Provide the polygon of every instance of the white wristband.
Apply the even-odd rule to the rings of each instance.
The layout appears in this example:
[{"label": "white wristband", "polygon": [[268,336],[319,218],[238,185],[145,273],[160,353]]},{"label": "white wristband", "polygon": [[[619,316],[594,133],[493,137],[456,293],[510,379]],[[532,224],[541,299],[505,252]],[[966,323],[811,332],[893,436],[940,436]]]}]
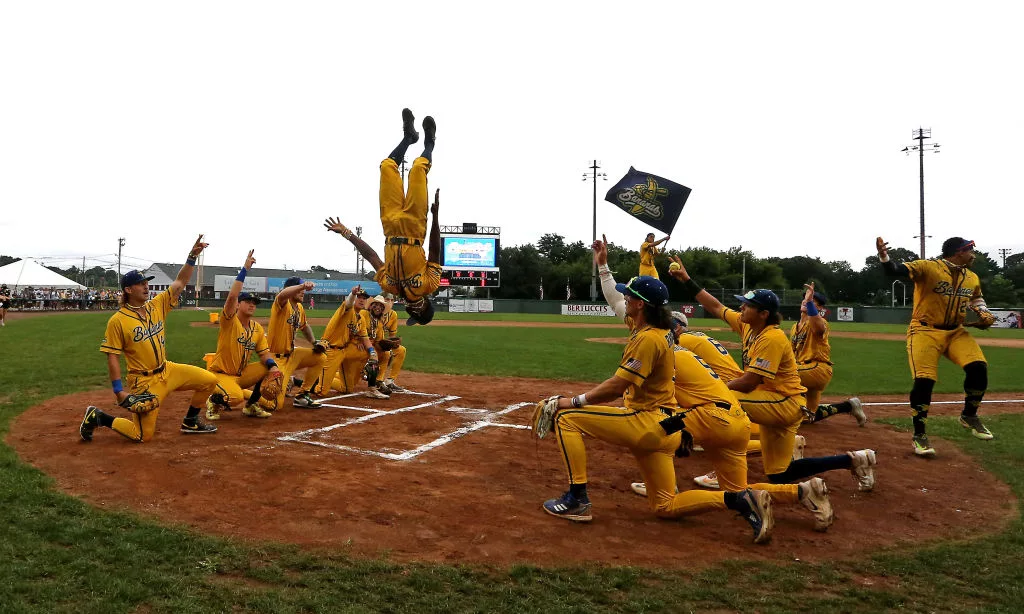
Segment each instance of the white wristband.
[{"label": "white wristband", "polygon": [[587,404],[587,399],[585,394],[581,394],[574,397],[572,397],[571,401],[574,408],[581,408]]},{"label": "white wristband", "polygon": [[887,251],[885,255],[886,256],[879,256],[879,258],[880,262],[884,263],[889,261],[889,257]]}]

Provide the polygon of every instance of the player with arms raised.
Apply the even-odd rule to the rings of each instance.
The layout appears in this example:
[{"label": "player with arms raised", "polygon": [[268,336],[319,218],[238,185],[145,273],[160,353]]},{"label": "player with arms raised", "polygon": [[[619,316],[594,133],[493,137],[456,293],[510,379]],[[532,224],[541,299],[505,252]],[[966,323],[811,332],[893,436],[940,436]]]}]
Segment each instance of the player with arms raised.
[{"label": "player with arms raised", "polygon": [[666,236],[656,242],[654,233],[648,233],[640,249],[640,257],[639,276],[650,276],[658,279],[659,277],[655,264],[655,258],[660,251],[657,246],[670,240],[670,236]]}]

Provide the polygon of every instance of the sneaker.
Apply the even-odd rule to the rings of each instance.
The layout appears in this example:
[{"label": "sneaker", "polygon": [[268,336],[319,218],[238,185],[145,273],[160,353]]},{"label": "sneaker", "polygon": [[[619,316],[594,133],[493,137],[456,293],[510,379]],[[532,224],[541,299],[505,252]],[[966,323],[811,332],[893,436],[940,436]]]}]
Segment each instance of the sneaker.
[{"label": "sneaker", "polygon": [[435,142],[436,126],[435,120],[430,116],[426,116],[423,121],[422,125],[424,132],[425,140],[424,142],[425,146]]},{"label": "sneaker", "polygon": [[273,414],[265,410],[257,403],[246,405],[246,407],[241,411],[244,416],[258,418],[269,418]]},{"label": "sneaker", "polygon": [[863,427],[867,424],[868,420],[862,406],[863,405],[860,399],[855,397],[848,400],[852,407],[851,412],[852,416],[856,419],[859,427]]},{"label": "sneaker", "polygon": [[768,492],[763,490],[752,490],[748,488],[739,494],[738,511],[751,526],[754,533],[754,543],[767,543],[771,538],[771,534],[774,524],[771,506],[771,498]]},{"label": "sneaker", "polygon": [[691,451],[694,452],[704,452],[705,450],[702,445],[696,444],[692,446]]},{"label": "sneaker", "polygon": [[385,383],[389,392],[393,393],[398,392],[405,392],[408,390],[398,384],[394,380],[385,380]]},{"label": "sneaker", "polygon": [[388,399],[391,397],[389,395],[382,392],[376,387],[370,387],[367,391],[363,393],[366,397],[378,399]]},{"label": "sneaker", "polygon": [[936,453],[935,449],[929,445],[927,434],[921,434],[919,435],[914,435],[912,440],[914,453],[919,456],[928,457],[934,457]]},{"label": "sneaker", "polygon": [[859,483],[859,490],[863,492],[868,492],[872,490],[875,484],[874,467],[877,463],[875,450],[865,449],[863,450],[847,452],[852,460],[851,472],[857,479]]},{"label": "sneaker", "polygon": [[296,388],[301,387],[302,381],[296,379],[293,375],[289,379],[285,393],[285,398],[292,398],[296,395],[293,393],[293,389]]},{"label": "sneaker", "polygon": [[382,382],[378,382],[376,386],[377,390],[383,394],[390,397],[391,393],[389,388],[386,384]]},{"label": "sneaker", "polygon": [[402,109],[403,130],[405,142],[410,145],[416,143],[419,139],[419,135],[414,126],[414,116],[410,109],[406,108]]},{"label": "sneaker", "polygon": [[293,406],[297,408],[318,409],[322,407],[322,404],[313,399],[309,393],[310,392],[303,392],[293,399]]},{"label": "sneaker", "polygon": [[800,435],[796,435],[794,441],[794,446],[792,456],[792,460],[798,460],[804,458],[804,449],[806,445],[806,438]]},{"label": "sneaker", "polygon": [[80,435],[83,441],[88,442],[92,440],[94,430],[98,425],[98,421],[99,409],[93,406],[88,406],[86,410],[80,426]]},{"label": "sneaker", "polygon": [[710,489],[719,489],[719,484],[716,472],[713,470],[706,474],[694,478],[694,482],[699,486]]},{"label": "sneaker", "polygon": [[[632,491],[636,494],[641,496],[646,497],[648,492],[645,482],[633,482],[630,486]],[[678,486],[675,491],[678,495]]]},{"label": "sneaker", "polygon": [[219,405],[215,403],[210,399],[208,398],[206,402],[206,416],[207,420],[214,421],[220,419],[220,413],[221,409]]},{"label": "sneaker", "polygon": [[588,499],[577,500],[570,492],[566,492],[559,499],[551,499],[544,502],[543,509],[549,514],[575,522],[588,522],[592,520],[591,505]]},{"label": "sneaker", "polygon": [[964,428],[970,429],[973,436],[982,440],[990,440],[994,438],[994,436],[983,424],[978,416],[969,416],[961,415],[959,421]]},{"label": "sneaker", "polygon": [[816,477],[799,484],[800,496],[800,502],[815,515],[815,530],[821,532],[827,531],[834,521],[834,512],[828,494],[828,490],[824,480]]},{"label": "sneaker", "polygon": [[211,424],[207,424],[200,422],[198,417],[193,418],[187,418],[183,419],[180,429],[181,433],[194,434],[208,434],[217,432],[217,427]]}]

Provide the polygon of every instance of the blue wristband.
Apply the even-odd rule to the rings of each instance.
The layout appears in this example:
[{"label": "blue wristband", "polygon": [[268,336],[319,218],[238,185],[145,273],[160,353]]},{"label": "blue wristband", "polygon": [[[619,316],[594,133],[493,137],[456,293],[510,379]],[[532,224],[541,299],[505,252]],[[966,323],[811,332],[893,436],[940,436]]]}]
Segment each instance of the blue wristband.
[{"label": "blue wristband", "polygon": [[243,282],[244,282],[247,273],[247,269],[243,267],[244,268],[241,268],[236,278],[236,281]]},{"label": "blue wristband", "polygon": [[112,384],[113,393],[117,394],[124,390],[121,378],[116,380],[112,380],[111,384]]},{"label": "blue wristband", "polygon": [[819,313],[817,309],[816,305],[813,300],[806,302],[806,311],[809,316],[817,316]]},{"label": "blue wristband", "polygon": [[190,266],[195,266],[196,264],[196,258],[189,256],[186,260],[186,264]]},{"label": "blue wristband", "polygon": [[277,365],[277,364],[273,358],[269,358],[263,363],[269,368],[278,366]]}]

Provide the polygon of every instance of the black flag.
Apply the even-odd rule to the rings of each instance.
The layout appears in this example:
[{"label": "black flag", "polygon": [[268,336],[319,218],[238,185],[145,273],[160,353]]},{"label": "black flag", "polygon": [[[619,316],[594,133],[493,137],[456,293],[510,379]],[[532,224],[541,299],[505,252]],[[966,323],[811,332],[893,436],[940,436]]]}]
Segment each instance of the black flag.
[{"label": "black flag", "polygon": [[605,199],[614,204],[635,218],[667,234],[671,234],[686,201],[691,192],[690,188],[653,174],[641,172],[631,167],[624,177],[607,192]]}]

